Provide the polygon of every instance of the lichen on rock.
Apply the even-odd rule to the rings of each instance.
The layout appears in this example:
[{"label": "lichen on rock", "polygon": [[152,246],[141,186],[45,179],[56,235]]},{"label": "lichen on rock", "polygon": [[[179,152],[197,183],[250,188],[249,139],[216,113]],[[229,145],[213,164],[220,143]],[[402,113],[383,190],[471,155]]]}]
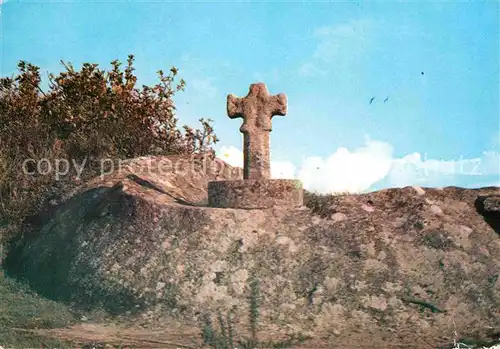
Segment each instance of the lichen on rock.
[{"label": "lichen on rock", "polygon": [[242,314],[238,329],[245,327],[250,274],[258,276],[261,292],[261,329],[277,329],[306,333],[339,345],[350,342],[355,334],[357,343],[377,343],[383,347],[395,342],[414,344],[424,337],[429,342],[442,342],[454,333],[489,327],[500,328],[500,280],[500,238],[491,217],[487,218],[477,206],[477,197],[500,194],[500,188],[466,189],[451,187],[440,190],[429,188],[388,189],[367,194],[322,198],[306,195],[306,207],[289,209],[275,208],[248,210],[214,208],[206,207],[207,181],[242,177],[228,165],[223,172],[158,173],[145,170],[140,161],[149,161],[155,169],[163,157],[139,159],[125,171],[94,179],[75,190],[42,225],[23,232],[24,237],[12,245],[4,263],[9,274],[29,281],[36,290],[51,298],[73,302],[88,307],[100,306],[116,314],[132,313],[151,323],[161,316],[173,316],[186,321],[198,321],[201,314],[212,311],[237,309]]}]

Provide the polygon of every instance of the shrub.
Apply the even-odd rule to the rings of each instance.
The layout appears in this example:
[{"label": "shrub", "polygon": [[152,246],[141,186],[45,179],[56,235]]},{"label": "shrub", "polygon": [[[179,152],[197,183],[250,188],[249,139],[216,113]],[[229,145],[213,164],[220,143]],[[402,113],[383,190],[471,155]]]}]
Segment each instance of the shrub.
[{"label": "shrub", "polygon": [[[65,70],[57,75],[48,74],[48,89],[43,90],[39,67],[23,61],[18,63],[18,74],[12,78],[0,77],[0,221],[21,222],[26,217],[37,213],[52,196],[75,184],[72,180],[76,172],[71,165],[68,173],[62,180],[56,181],[53,175],[24,174],[23,163],[29,159],[36,161],[46,158],[53,165],[55,159],[63,159],[80,164],[84,163],[87,177],[95,175],[93,171],[103,158],[121,159],[149,155],[189,154],[199,152],[213,152],[211,146],[218,141],[210,120],[200,119],[201,128],[194,129],[186,125],[178,129],[173,98],[176,92],[184,90],[185,82],[181,79],[177,81],[178,69],[172,66],[168,74],[158,70],[159,81],[156,85],[137,87],[133,64],[134,58],[131,54],[123,71],[118,60],[111,62],[112,68],[108,71],[99,69],[97,64],[84,63],[78,72],[71,63],[61,62]],[[36,169],[32,163],[26,163],[26,169],[32,172]]]}]

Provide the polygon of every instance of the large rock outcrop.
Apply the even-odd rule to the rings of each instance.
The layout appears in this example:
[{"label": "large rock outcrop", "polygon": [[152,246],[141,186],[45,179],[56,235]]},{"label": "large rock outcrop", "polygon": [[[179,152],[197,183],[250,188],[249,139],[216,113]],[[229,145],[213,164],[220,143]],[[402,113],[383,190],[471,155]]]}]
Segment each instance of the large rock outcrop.
[{"label": "large rock outcrop", "polygon": [[[207,312],[235,308],[237,313],[246,314],[249,278],[254,275],[259,279],[261,294],[261,333],[302,333],[322,341],[328,347],[354,344],[388,348],[407,343],[412,348],[426,348],[450,341],[456,332],[463,335],[474,331],[500,328],[500,240],[496,216],[483,217],[484,198],[500,195],[500,187],[472,190],[450,187],[441,189],[417,188],[390,189],[361,195],[347,195],[325,198],[307,195],[307,206],[295,209],[238,210],[206,207],[206,185],[209,180],[241,178],[241,173],[226,165],[222,170],[201,172],[200,168],[182,173],[158,173],[158,165],[167,160],[180,161],[180,157],[170,158],[138,158],[118,172],[91,181],[81,186],[48,217],[12,247],[5,262],[9,273],[27,279],[37,290],[50,297],[89,306],[100,305],[117,314],[129,314],[147,323],[164,316],[173,316],[186,321],[195,321]],[[237,316],[238,328],[244,328],[247,316]],[[488,200],[488,212],[492,212],[492,200]]]}]

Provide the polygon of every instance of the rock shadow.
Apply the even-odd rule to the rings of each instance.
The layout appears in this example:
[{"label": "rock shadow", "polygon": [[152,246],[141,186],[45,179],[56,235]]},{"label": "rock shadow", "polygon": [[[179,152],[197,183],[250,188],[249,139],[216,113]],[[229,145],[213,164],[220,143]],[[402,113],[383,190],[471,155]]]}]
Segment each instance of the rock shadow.
[{"label": "rock shadow", "polygon": [[[71,303],[87,310],[101,308],[113,314],[121,314],[127,311],[134,313],[144,309],[145,305],[138,300],[133,293],[119,285],[106,286],[98,265],[92,261],[92,250],[82,257],[82,242],[94,238],[91,234],[100,234],[99,225],[105,221],[109,221],[110,216],[120,219],[126,219],[134,214],[136,207],[136,199],[122,191],[124,185],[120,182],[112,187],[98,187],[76,195],[62,203],[54,211],[41,213],[42,217],[36,218],[9,241],[3,266],[7,275],[27,284],[36,292],[49,299]],[[95,224],[97,229],[85,229],[83,233],[77,232],[77,226]]]},{"label": "rock shadow", "polygon": [[500,210],[492,211],[494,210],[489,210],[485,208],[485,201],[492,198],[492,195],[486,195],[482,196],[478,196],[475,202],[475,207],[477,212],[482,215],[486,222],[494,229],[497,234],[500,234]]}]

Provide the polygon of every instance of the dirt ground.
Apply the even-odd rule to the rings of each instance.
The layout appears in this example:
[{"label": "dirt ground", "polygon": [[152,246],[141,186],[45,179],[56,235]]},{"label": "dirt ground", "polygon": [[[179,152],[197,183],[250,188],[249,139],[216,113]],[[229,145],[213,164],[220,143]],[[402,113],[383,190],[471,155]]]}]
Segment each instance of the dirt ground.
[{"label": "dirt ground", "polygon": [[[94,343],[95,348],[118,346],[122,348],[163,348],[167,349],[196,348],[203,348],[200,338],[200,329],[194,325],[187,325],[171,321],[155,328],[144,328],[140,326],[132,326],[113,324],[82,323],[66,328],[43,330],[33,330],[37,334],[61,339],[65,339],[75,343]],[[431,330],[427,338],[418,338],[410,328],[400,330],[398,335],[405,338],[405,343],[412,341],[413,345],[409,346],[397,341],[390,343],[379,335],[374,334],[371,343],[366,343],[366,335],[353,333],[346,337],[328,340],[319,338],[306,339],[303,343],[298,343],[292,346],[297,349],[343,348],[347,349],[364,348],[406,348],[411,349],[452,348],[454,341],[459,342],[458,334],[451,333],[447,334],[441,334]],[[475,334],[483,340],[477,340],[475,345],[471,338],[468,343],[468,348],[485,348],[485,345],[494,345],[495,341],[490,338],[495,329],[492,329]],[[264,342],[268,340],[275,340],[281,335],[267,332],[261,332],[258,337]]]}]

